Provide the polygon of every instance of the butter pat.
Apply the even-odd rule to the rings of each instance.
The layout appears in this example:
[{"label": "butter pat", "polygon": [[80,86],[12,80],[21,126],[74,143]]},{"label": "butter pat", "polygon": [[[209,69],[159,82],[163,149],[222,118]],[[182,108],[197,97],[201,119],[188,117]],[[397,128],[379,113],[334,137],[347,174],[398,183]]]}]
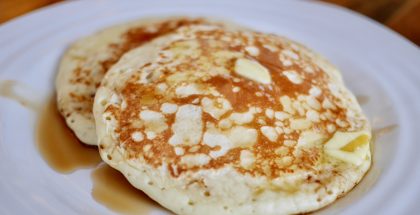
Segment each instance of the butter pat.
[{"label": "butter pat", "polygon": [[360,131],[358,132],[336,132],[330,140],[325,144],[324,149],[326,154],[337,159],[353,164],[357,166],[362,164],[366,157],[370,155],[370,149],[369,144],[371,137],[370,133],[366,131]]},{"label": "butter pat", "polygon": [[270,84],[271,82],[271,77],[267,68],[266,68],[259,63],[255,61],[250,60],[241,58],[236,61],[234,69],[235,73],[248,79],[264,84]]}]

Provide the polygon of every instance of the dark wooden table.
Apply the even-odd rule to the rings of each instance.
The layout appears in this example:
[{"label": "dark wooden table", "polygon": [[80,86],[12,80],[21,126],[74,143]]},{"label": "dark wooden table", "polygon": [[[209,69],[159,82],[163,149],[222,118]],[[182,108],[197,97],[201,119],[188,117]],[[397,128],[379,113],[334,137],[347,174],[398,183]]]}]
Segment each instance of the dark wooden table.
[{"label": "dark wooden table", "polygon": [[[420,47],[420,0],[320,0],[322,1],[342,6],[367,16],[385,25],[404,36]],[[0,0],[0,24],[13,18],[39,8],[62,1],[60,0]]]}]

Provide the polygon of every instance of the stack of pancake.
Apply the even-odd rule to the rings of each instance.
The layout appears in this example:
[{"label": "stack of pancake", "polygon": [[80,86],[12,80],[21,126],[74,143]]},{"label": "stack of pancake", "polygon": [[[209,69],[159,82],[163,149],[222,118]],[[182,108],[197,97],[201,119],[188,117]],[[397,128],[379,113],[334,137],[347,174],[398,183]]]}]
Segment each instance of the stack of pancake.
[{"label": "stack of pancake", "polygon": [[300,44],[281,36],[257,32],[234,24],[202,18],[171,17],[160,19],[146,19],[112,27],[75,42],[63,56],[56,82],[58,108],[68,125],[83,143],[97,145],[103,161],[123,173],[130,183],[170,210],[178,214],[287,214],[302,213],[316,210],[332,202],[349,191],[360,181],[371,165],[370,141],[371,137],[370,126],[355,98],[345,86],[339,71],[322,57]]}]

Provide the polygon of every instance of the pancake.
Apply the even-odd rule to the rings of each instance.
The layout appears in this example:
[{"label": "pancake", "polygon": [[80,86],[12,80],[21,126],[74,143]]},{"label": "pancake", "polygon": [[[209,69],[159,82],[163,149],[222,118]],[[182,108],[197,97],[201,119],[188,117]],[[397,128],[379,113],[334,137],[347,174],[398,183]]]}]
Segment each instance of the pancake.
[{"label": "pancake", "polygon": [[[107,28],[90,36],[81,39],[75,42],[66,52],[63,57],[59,67],[59,71],[56,81],[57,101],[58,109],[65,119],[67,124],[74,132],[80,141],[90,145],[97,145],[95,127],[92,111],[93,100],[96,90],[100,83],[104,75],[113,64],[126,52],[155,38],[168,33],[176,29],[181,26],[202,23],[210,23],[211,21],[200,18],[170,17],[172,18],[153,18],[140,20]],[[220,23],[212,22],[215,24],[221,25]]]},{"label": "pancake", "polygon": [[310,212],[331,203],[354,187],[362,178],[371,165],[370,142],[371,134],[369,124],[354,96],[345,86],[339,71],[319,55],[305,47],[284,37],[250,31],[229,30],[210,25],[192,25],[179,28],[176,32],[159,38],[127,53],[107,73],[95,97],[94,108],[100,154],[104,161],[124,174],[131,184],[145,193],[165,207],[178,214],[289,214]]}]

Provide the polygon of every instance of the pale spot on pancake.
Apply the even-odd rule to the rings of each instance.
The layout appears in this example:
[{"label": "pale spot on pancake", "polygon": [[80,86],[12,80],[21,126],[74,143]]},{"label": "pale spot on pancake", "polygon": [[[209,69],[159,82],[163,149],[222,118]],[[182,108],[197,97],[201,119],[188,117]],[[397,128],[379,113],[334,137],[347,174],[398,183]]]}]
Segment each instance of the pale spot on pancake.
[{"label": "pale spot on pancake", "polygon": [[284,111],[291,114],[295,114],[296,111],[293,109],[292,104],[290,97],[286,96],[282,96],[281,98],[280,96],[280,103],[282,104],[283,108]]},{"label": "pale spot on pancake", "polygon": [[293,65],[292,61],[285,59],[281,59],[280,61],[282,62],[283,66],[288,67],[288,66],[292,66]]},{"label": "pale spot on pancake", "polygon": [[315,72],[314,68],[313,67],[309,65],[305,65],[303,69],[303,71],[308,72],[306,73],[311,73],[311,74]]},{"label": "pale spot on pancake", "polygon": [[313,110],[308,110],[306,113],[306,118],[313,122],[318,122],[320,121],[320,117],[318,112]]},{"label": "pale spot on pancake", "polygon": [[235,124],[239,125],[246,124],[252,122],[254,118],[254,113],[257,111],[253,108],[250,108],[247,112],[241,113],[232,113],[229,117]]},{"label": "pale spot on pancake", "polygon": [[155,88],[158,93],[161,94],[165,93],[168,87],[167,84],[163,83],[160,83],[156,85],[156,88]]},{"label": "pale spot on pancake", "polygon": [[294,100],[292,103],[292,105],[293,109],[297,111],[299,116],[304,116],[305,114],[305,110],[303,106],[303,103],[297,100]]},{"label": "pale spot on pancake", "polygon": [[292,164],[293,158],[292,156],[284,156],[286,157],[282,157],[278,158],[275,160],[276,164],[280,166],[280,167],[284,167],[288,166]]},{"label": "pale spot on pancake", "polygon": [[221,120],[220,120],[218,124],[219,128],[223,129],[227,129],[232,127],[232,121],[229,119],[223,119]]},{"label": "pale spot on pancake", "polygon": [[303,79],[302,78],[296,71],[292,70],[285,70],[287,71],[283,71],[283,73],[289,80],[291,82],[295,84],[299,84],[303,83]]},{"label": "pale spot on pancake", "polygon": [[334,124],[328,124],[327,126],[327,130],[330,134],[331,133],[335,132],[336,128]]},{"label": "pale spot on pancake", "polygon": [[283,131],[285,134],[289,134],[293,132],[293,130],[292,129],[288,127],[284,127],[283,130]]},{"label": "pale spot on pancake", "polygon": [[190,147],[188,151],[192,153],[193,153],[197,152],[200,148],[200,145],[195,145],[191,147]]},{"label": "pale spot on pancake", "polygon": [[190,103],[195,104],[199,104],[200,100],[201,99],[197,98],[195,99]]},{"label": "pale spot on pancake", "polygon": [[274,115],[274,110],[270,108],[268,108],[265,110],[265,114],[269,119],[273,119]]},{"label": "pale spot on pancake", "polygon": [[163,103],[161,107],[161,109],[162,113],[167,114],[171,114],[176,112],[178,107],[178,105],[171,103]]},{"label": "pale spot on pancake", "polygon": [[127,108],[127,103],[124,99],[121,104],[121,109],[124,110]]},{"label": "pale spot on pancake", "polygon": [[324,141],[325,140],[325,136],[313,131],[305,131],[303,132],[302,132],[298,139],[297,143],[299,147],[312,147],[318,145]]},{"label": "pale spot on pancake", "polygon": [[121,99],[118,95],[114,93],[113,95],[112,93],[112,95],[109,102],[111,104],[117,105],[121,103]]},{"label": "pale spot on pancake", "polygon": [[232,88],[232,92],[236,93],[240,91],[240,87],[236,87],[238,86]]},{"label": "pale spot on pancake", "polygon": [[307,104],[312,108],[316,110],[320,110],[321,109],[321,105],[319,101],[314,97],[312,96],[308,96],[307,99]]},{"label": "pale spot on pancake", "polygon": [[181,98],[187,97],[193,95],[201,94],[202,93],[198,88],[196,84],[187,84],[189,85],[181,86],[177,87],[176,90],[176,95]]},{"label": "pale spot on pancake", "polygon": [[159,112],[152,111],[148,110],[144,110],[140,112],[140,117],[144,122],[145,128],[146,126],[146,131],[152,131],[156,133],[160,133],[167,129],[168,127],[167,123],[166,125],[166,120],[164,116],[164,115]]},{"label": "pale spot on pancake", "polygon": [[289,114],[282,111],[276,111],[274,114],[275,119],[282,121],[291,117],[290,116]]},{"label": "pale spot on pancake", "polygon": [[248,169],[252,168],[254,165],[255,161],[255,157],[253,153],[251,151],[247,150],[242,150],[240,156],[240,164],[243,168]]},{"label": "pale spot on pancake", "polygon": [[232,128],[229,132],[228,136],[229,140],[233,143],[235,147],[248,147],[252,146],[256,144],[258,135],[257,130],[254,129],[241,126],[237,126]]},{"label": "pale spot on pancake", "polygon": [[336,119],[335,123],[336,121],[336,123],[339,127],[343,127],[343,128],[348,126],[348,123],[345,121],[341,119]]},{"label": "pale spot on pancake", "polygon": [[257,121],[258,124],[261,125],[265,125],[268,123],[262,118],[258,118]]},{"label": "pale spot on pancake", "polygon": [[220,147],[219,150],[215,151],[211,151],[209,154],[212,158],[216,158],[225,155],[227,152],[232,146],[232,142],[224,135],[220,133],[216,132],[205,132],[203,138],[203,143],[211,147],[215,147],[218,146]]},{"label": "pale spot on pancake", "polygon": [[174,150],[176,155],[181,156],[185,153],[185,150],[181,147],[175,147]]},{"label": "pale spot on pancake", "polygon": [[260,51],[257,47],[253,46],[249,46],[245,47],[246,52],[252,56],[254,56],[254,57],[259,55]]},{"label": "pale spot on pancake", "polygon": [[292,51],[293,50],[287,49],[285,49],[281,51],[281,54],[294,60],[299,60],[299,55]]},{"label": "pale spot on pancake", "polygon": [[284,133],[283,129],[281,128],[283,127],[276,126],[275,128],[276,132],[280,135]]},{"label": "pale spot on pancake", "polygon": [[202,111],[200,107],[195,105],[183,105],[178,108],[178,110],[176,114],[175,121],[172,126],[173,135],[170,138],[168,142],[172,145],[179,145],[183,144],[188,145],[194,145],[199,143],[202,135],[203,124],[202,117]]},{"label": "pale spot on pancake", "polygon": [[145,132],[146,134],[147,139],[152,140],[155,138],[157,137],[155,136],[157,136],[155,132],[151,131],[147,131]]},{"label": "pale spot on pancake", "polygon": [[144,138],[144,136],[141,132],[137,131],[135,132],[133,132],[131,136],[131,137],[133,140],[133,141],[137,142],[141,142]]},{"label": "pale spot on pancake", "polygon": [[329,82],[328,87],[329,89],[333,96],[334,95],[335,97],[339,97],[341,95],[339,91],[339,88],[336,84],[330,83]]},{"label": "pale spot on pancake", "polygon": [[228,111],[232,109],[231,105],[227,99],[221,98],[211,99],[206,97],[201,100],[201,104],[203,107],[203,111],[211,115],[213,118],[218,119]]},{"label": "pale spot on pancake", "polygon": [[325,98],[322,103],[322,107],[325,109],[330,109],[335,110],[336,108],[334,104],[327,98]]},{"label": "pale spot on pancake", "polygon": [[143,151],[146,153],[148,153],[152,147],[152,144],[147,144],[143,147]]},{"label": "pale spot on pancake", "polygon": [[310,128],[312,124],[311,122],[305,119],[293,119],[291,120],[290,121],[290,128],[296,130],[302,130]]},{"label": "pale spot on pancake", "polygon": [[278,147],[274,152],[276,152],[274,153],[280,156],[284,156],[288,154],[289,152],[289,148],[284,146],[282,146]]},{"label": "pale spot on pancake", "polygon": [[[170,86],[175,86],[181,84],[185,84],[185,83],[188,79],[189,78],[189,74],[184,72],[175,72],[177,73],[170,74],[166,79],[166,83]],[[171,65],[174,66],[176,65]]]},{"label": "pale spot on pancake", "polygon": [[272,52],[276,52],[280,49],[278,47],[271,45],[267,44],[263,44],[263,47],[271,51]]},{"label": "pale spot on pancake", "polygon": [[239,58],[241,59],[236,60],[234,67],[234,72],[239,75],[253,81],[264,84],[270,84],[272,80],[269,72],[267,68],[260,64],[259,62],[243,58]]},{"label": "pale spot on pancake", "polygon": [[182,157],[180,162],[188,167],[201,166],[208,164],[211,158],[208,155],[204,154],[196,154],[192,155],[185,155]]},{"label": "pale spot on pancake", "polygon": [[293,65],[293,61],[292,58],[291,58],[283,53],[281,52],[279,55],[279,60],[282,64],[283,66],[288,67]]},{"label": "pale spot on pancake", "polygon": [[278,139],[278,135],[274,127],[268,126],[262,126],[261,129],[262,134],[268,139],[272,142],[276,141]]},{"label": "pale spot on pancake", "polygon": [[283,143],[283,145],[288,147],[292,147],[296,145],[296,141],[294,140],[285,140]]},{"label": "pale spot on pancake", "polygon": [[318,87],[314,86],[312,86],[309,91],[309,94],[312,96],[316,97],[320,96],[322,92]]}]

